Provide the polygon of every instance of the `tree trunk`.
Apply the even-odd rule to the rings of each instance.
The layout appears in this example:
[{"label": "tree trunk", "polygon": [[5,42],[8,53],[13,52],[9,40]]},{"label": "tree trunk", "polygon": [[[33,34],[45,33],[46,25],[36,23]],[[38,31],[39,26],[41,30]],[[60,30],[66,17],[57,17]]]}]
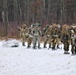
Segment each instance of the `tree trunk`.
[{"label": "tree trunk", "polygon": [[8,11],[7,0],[3,0],[3,7],[2,16],[4,27],[4,31],[6,37],[8,34]]}]

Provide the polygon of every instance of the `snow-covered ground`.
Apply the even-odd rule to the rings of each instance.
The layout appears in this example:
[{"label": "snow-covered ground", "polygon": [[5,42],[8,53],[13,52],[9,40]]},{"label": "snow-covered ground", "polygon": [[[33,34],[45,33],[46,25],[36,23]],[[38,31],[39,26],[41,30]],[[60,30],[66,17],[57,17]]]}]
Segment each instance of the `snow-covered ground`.
[{"label": "snow-covered ground", "polygon": [[[50,49],[48,51],[47,47],[45,50],[44,48],[40,49],[36,49],[36,50],[31,48],[29,49],[28,50],[26,46],[23,47],[19,41],[19,45],[20,43],[19,47],[13,47],[15,48],[7,47],[3,46],[4,41],[0,41],[0,75],[76,75],[76,56],[72,56],[71,54],[67,55],[62,54],[65,52],[61,49],[59,49],[54,51]],[[26,44],[27,46],[27,43]]]}]

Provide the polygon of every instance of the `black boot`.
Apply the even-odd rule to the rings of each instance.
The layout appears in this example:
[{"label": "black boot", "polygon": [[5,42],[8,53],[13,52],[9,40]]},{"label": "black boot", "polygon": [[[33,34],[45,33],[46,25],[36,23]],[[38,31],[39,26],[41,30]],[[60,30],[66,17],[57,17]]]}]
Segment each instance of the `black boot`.
[{"label": "black boot", "polygon": [[28,45],[27,48],[28,48],[32,47]]},{"label": "black boot", "polygon": [[48,48],[45,46],[44,44],[44,48]]},{"label": "black boot", "polygon": [[59,45],[57,45],[57,49],[59,49]]},{"label": "black boot", "polygon": [[74,54],[74,50],[71,51],[72,55]]},{"label": "black boot", "polygon": [[52,50],[55,50],[55,47],[52,47]]},{"label": "black boot", "polygon": [[67,51],[65,51],[64,54],[71,54]]},{"label": "black boot", "polygon": [[49,44],[49,48],[53,48],[50,46]]},{"label": "black boot", "polygon": [[39,47],[38,45],[38,49],[41,49],[40,45]]},{"label": "black boot", "polygon": [[76,55],[76,52],[74,51],[72,51],[72,55]]},{"label": "black boot", "polygon": [[75,48],[75,55],[76,53],[76,46]]},{"label": "black boot", "polygon": [[22,42],[22,46],[25,46],[25,44],[26,43]]},{"label": "black boot", "polygon": [[36,47],[33,47],[33,49],[36,49]]}]

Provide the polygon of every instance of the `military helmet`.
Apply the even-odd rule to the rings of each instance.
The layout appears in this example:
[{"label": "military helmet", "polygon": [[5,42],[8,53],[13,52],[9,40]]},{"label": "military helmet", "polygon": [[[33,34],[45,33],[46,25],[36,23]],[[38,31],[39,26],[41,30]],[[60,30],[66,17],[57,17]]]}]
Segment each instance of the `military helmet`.
[{"label": "military helmet", "polygon": [[35,24],[31,24],[31,27],[35,27]]},{"label": "military helmet", "polygon": [[26,28],[26,24],[24,24],[23,23],[22,28]]},{"label": "military helmet", "polygon": [[37,26],[41,26],[41,24],[39,23],[34,24]]},{"label": "military helmet", "polygon": [[69,29],[70,29],[69,25],[65,24],[62,26],[62,32],[66,34],[66,32],[67,34]]},{"label": "military helmet", "polygon": [[49,26],[50,25],[46,25],[45,28],[48,28]]}]

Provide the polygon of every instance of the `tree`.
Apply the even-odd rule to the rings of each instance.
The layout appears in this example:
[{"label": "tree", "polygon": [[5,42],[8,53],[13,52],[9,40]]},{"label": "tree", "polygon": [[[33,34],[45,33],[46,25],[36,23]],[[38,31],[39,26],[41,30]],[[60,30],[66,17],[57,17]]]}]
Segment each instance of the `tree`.
[{"label": "tree", "polygon": [[3,5],[2,18],[3,22],[5,30],[4,29],[5,32],[5,36],[9,35],[8,34],[8,9],[7,0],[3,0]]}]

